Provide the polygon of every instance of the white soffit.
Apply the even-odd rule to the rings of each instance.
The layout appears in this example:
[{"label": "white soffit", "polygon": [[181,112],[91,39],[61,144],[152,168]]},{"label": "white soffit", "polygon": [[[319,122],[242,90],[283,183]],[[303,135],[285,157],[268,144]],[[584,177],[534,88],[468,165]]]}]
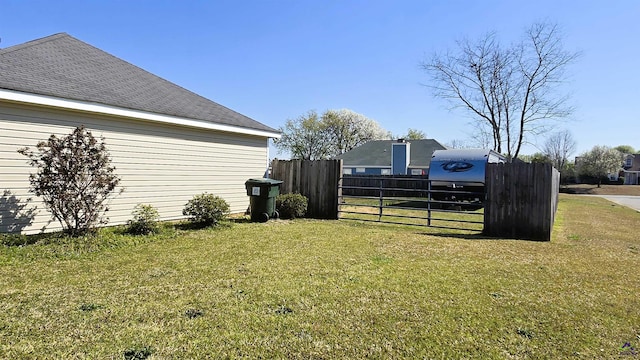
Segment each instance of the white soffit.
[{"label": "white soffit", "polygon": [[51,107],[118,116],[148,121],[219,131],[272,138],[280,138],[281,134],[273,132],[240,127],[172,116],[122,108],[76,100],[65,99],[42,95],[26,93],[3,89],[0,89],[0,100],[5,100],[14,102],[27,103]]}]

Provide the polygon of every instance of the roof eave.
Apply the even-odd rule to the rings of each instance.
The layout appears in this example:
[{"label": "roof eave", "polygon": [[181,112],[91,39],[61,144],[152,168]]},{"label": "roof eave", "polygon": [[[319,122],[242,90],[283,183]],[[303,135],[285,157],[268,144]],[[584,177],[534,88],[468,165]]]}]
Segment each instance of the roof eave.
[{"label": "roof eave", "polygon": [[5,89],[0,89],[0,100],[4,100],[12,102],[32,104],[36,105],[93,113],[109,115],[154,122],[211,130],[247,135],[259,136],[270,138],[281,138],[281,133],[214,123],[195,119],[185,118],[142,111],[76,100],[66,99],[43,95],[28,93]]}]

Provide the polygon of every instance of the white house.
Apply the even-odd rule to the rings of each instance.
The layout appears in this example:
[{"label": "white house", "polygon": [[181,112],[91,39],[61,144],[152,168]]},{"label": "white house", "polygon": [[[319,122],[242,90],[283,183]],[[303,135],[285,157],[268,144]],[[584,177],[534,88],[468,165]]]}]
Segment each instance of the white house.
[{"label": "white house", "polygon": [[243,183],[249,178],[260,177],[266,172],[268,160],[268,139],[281,136],[278,131],[163,79],[66,34],[62,33],[0,50],[0,232],[34,233],[61,229],[40,201],[29,192],[28,175],[35,171],[27,163],[27,158],[16,151],[24,146],[32,147],[52,134],[64,136],[80,125],[85,125],[96,136],[103,136],[125,191],[112,200],[108,214],[111,224],[121,224],[131,218],[131,210],[139,203],[151,204],[157,208],[163,220],[183,218],[181,212],[186,202],[196,194],[207,192],[222,196],[230,205],[232,212],[244,212],[249,202]]}]

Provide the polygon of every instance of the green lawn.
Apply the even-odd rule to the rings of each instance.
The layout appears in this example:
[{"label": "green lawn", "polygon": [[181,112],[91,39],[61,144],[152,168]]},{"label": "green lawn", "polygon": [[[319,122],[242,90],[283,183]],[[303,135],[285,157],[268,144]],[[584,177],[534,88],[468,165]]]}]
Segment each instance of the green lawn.
[{"label": "green lawn", "polygon": [[[99,237],[75,240],[46,238],[35,244],[0,247],[0,358],[110,359],[152,353],[150,359],[191,358],[273,358],[316,359],[355,358],[489,358],[508,359],[615,358],[631,353],[630,348],[620,349],[627,342],[640,354],[640,213],[597,198],[562,194],[552,242],[537,242],[482,238],[473,232],[345,221],[273,221],[262,224],[240,222],[219,229],[183,230],[167,227],[163,234],[153,237],[132,237],[120,234],[116,228],[102,231]],[[25,239],[4,238],[4,244],[20,242]]]}]

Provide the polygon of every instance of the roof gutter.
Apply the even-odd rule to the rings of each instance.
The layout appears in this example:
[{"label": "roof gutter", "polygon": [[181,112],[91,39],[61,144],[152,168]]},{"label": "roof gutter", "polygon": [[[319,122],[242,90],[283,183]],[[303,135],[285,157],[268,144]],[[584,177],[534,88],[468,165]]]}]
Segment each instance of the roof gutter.
[{"label": "roof gutter", "polygon": [[184,126],[203,129],[220,131],[239,134],[265,137],[272,138],[281,138],[280,133],[240,127],[222,124],[213,123],[205,121],[160,114],[137,110],[128,109],[112,106],[82,101],[58,98],[44,95],[33,94],[4,89],[0,89],[0,100],[5,100],[13,102],[33,104],[49,107],[59,108],[92,113],[111,115],[140,120]]}]

